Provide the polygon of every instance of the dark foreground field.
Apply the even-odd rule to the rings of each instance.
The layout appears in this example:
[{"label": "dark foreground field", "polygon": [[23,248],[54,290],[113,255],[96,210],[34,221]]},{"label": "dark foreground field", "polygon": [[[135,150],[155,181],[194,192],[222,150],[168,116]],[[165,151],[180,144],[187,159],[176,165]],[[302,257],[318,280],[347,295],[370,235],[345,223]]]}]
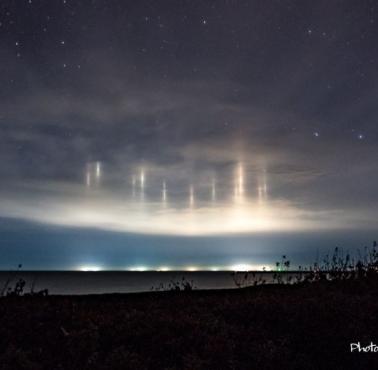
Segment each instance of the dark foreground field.
[{"label": "dark foreground field", "polygon": [[378,342],[378,284],[373,281],[327,282],[296,286],[260,286],[253,288],[223,291],[160,292],[124,295],[24,297],[5,297],[0,299],[0,368],[12,370],[21,369],[189,369],[343,369],[348,368],[357,369],[378,368],[378,353],[350,353],[350,343],[360,341],[362,346]]}]

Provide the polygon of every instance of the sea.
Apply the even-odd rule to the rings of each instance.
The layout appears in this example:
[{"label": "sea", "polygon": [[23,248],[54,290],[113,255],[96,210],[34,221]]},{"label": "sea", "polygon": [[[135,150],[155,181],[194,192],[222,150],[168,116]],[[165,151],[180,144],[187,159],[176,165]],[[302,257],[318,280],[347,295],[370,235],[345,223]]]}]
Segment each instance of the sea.
[{"label": "sea", "polygon": [[[184,284],[188,284],[194,289],[231,289],[252,284],[257,281],[268,283],[274,283],[274,272],[241,272],[235,273],[228,271],[167,271],[163,272],[151,271],[138,272],[124,271],[91,271],[87,272],[79,271],[1,271],[0,276],[0,291],[14,288],[17,282],[21,279],[25,280],[24,293],[37,292],[48,288],[49,295],[76,295],[122,293],[131,293],[169,290],[178,285],[182,290]],[[291,273],[292,277],[298,273]]]}]

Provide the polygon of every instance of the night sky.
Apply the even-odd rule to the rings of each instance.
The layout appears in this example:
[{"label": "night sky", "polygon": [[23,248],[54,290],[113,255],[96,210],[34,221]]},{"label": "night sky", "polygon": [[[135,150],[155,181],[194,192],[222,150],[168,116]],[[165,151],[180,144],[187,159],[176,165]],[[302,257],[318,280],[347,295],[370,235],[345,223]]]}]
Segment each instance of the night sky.
[{"label": "night sky", "polygon": [[256,267],[274,262],[281,253],[291,254],[297,262],[310,261],[318,253],[339,245],[354,249],[371,242],[378,223],[378,103],[378,5],[376,1],[266,1],[186,1],[14,0],[0,2],[0,269],[6,269],[23,262],[26,269],[125,268],[171,266],[182,268],[197,266],[204,268],[242,264]]}]

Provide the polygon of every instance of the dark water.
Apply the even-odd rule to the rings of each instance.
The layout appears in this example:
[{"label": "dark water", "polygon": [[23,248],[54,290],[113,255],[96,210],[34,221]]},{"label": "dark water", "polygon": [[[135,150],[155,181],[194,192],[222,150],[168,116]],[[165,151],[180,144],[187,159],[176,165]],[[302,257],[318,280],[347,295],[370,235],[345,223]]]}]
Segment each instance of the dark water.
[{"label": "dark water", "polygon": [[[235,282],[231,272],[227,271],[209,272],[181,272],[177,271],[161,272],[63,272],[22,272],[0,272],[0,289],[2,289],[5,283],[10,276],[12,280],[10,284],[11,288],[18,279],[22,278],[26,281],[25,292],[29,292],[34,282],[34,291],[48,289],[50,294],[91,294],[114,293],[124,293],[150,291],[154,288],[158,288],[162,283],[166,288],[170,282],[180,282],[183,278],[193,283],[195,289],[211,289],[236,288]],[[266,273],[259,272],[255,274],[257,279],[261,276],[268,283],[272,282],[273,273],[268,272]],[[244,274],[240,274],[241,278]]]}]

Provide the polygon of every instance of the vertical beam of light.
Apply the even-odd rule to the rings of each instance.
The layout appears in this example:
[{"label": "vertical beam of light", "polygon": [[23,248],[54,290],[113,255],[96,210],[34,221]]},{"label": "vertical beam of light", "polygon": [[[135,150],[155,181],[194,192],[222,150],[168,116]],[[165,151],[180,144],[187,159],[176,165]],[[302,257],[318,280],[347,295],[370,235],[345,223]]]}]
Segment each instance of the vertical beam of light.
[{"label": "vertical beam of light", "polygon": [[235,184],[234,187],[234,197],[235,201],[237,201],[239,193],[239,190],[237,184]]},{"label": "vertical beam of light", "polygon": [[98,180],[99,182],[101,175],[101,162],[97,161],[96,164],[95,173],[97,182]]},{"label": "vertical beam of light", "polygon": [[239,194],[241,197],[244,193],[244,175],[243,168],[241,164],[239,164],[238,169],[238,180]]},{"label": "vertical beam of light", "polygon": [[259,179],[258,188],[258,202],[261,203],[265,200],[267,199],[267,195],[268,189],[266,175],[266,170],[264,169],[262,174]]},{"label": "vertical beam of light", "polygon": [[194,190],[193,185],[190,185],[189,192],[189,206],[192,208],[194,205],[195,200],[194,199]]},{"label": "vertical beam of light", "polygon": [[215,202],[216,200],[216,186],[215,179],[212,179],[211,192],[211,196],[212,202]]},{"label": "vertical beam of light", "polygon": [[263,174],[264,174],[263,177],[263,189],[264,197],[267,198],[268,196],[268,188],[267,181],[266,170],[264,167]]},{"label": "vertical beam of light", "polygon": [[257,187],[258,197],[258,202],[261,203],[263,202],[263,189],[260,183]]},{"label": "vertical beam of light", "polygon": [[235,172],[234,183],[234,200],[237,202],[241,202],[245,199],[243,199],[245,191],[244,184],[244,171],[243,167],[241,163],[239,163]]},{"label": "vertical beam of light", "polygon": [[144,170],[142,167],[140,174],[140,186],[141,190],[143,190],[145,185],[145,175]]},{"label": "vertical beam of light", "polygon": [[91,174],[88,170],[86,173],[86,186],[89,187],[91,186]]},{"label": "vertical beam of light", "polygon": [[145,173],[143,168],[141,168],[140,177],[140,194],[141,200],[144,200],[144,196],[145,182]]},{"label": "vertical beam of light", "polygon": [[132,181],[131,179],[132,185],[132,197],[135,198],[136,192],[136,176],[134,175],[132,175]]},{"label": "vertical beam of light", "polygon": [[162,202],[165,206],[167,199],[167,192],[166,183],[167,182],[163,181],[162,190]]}]

